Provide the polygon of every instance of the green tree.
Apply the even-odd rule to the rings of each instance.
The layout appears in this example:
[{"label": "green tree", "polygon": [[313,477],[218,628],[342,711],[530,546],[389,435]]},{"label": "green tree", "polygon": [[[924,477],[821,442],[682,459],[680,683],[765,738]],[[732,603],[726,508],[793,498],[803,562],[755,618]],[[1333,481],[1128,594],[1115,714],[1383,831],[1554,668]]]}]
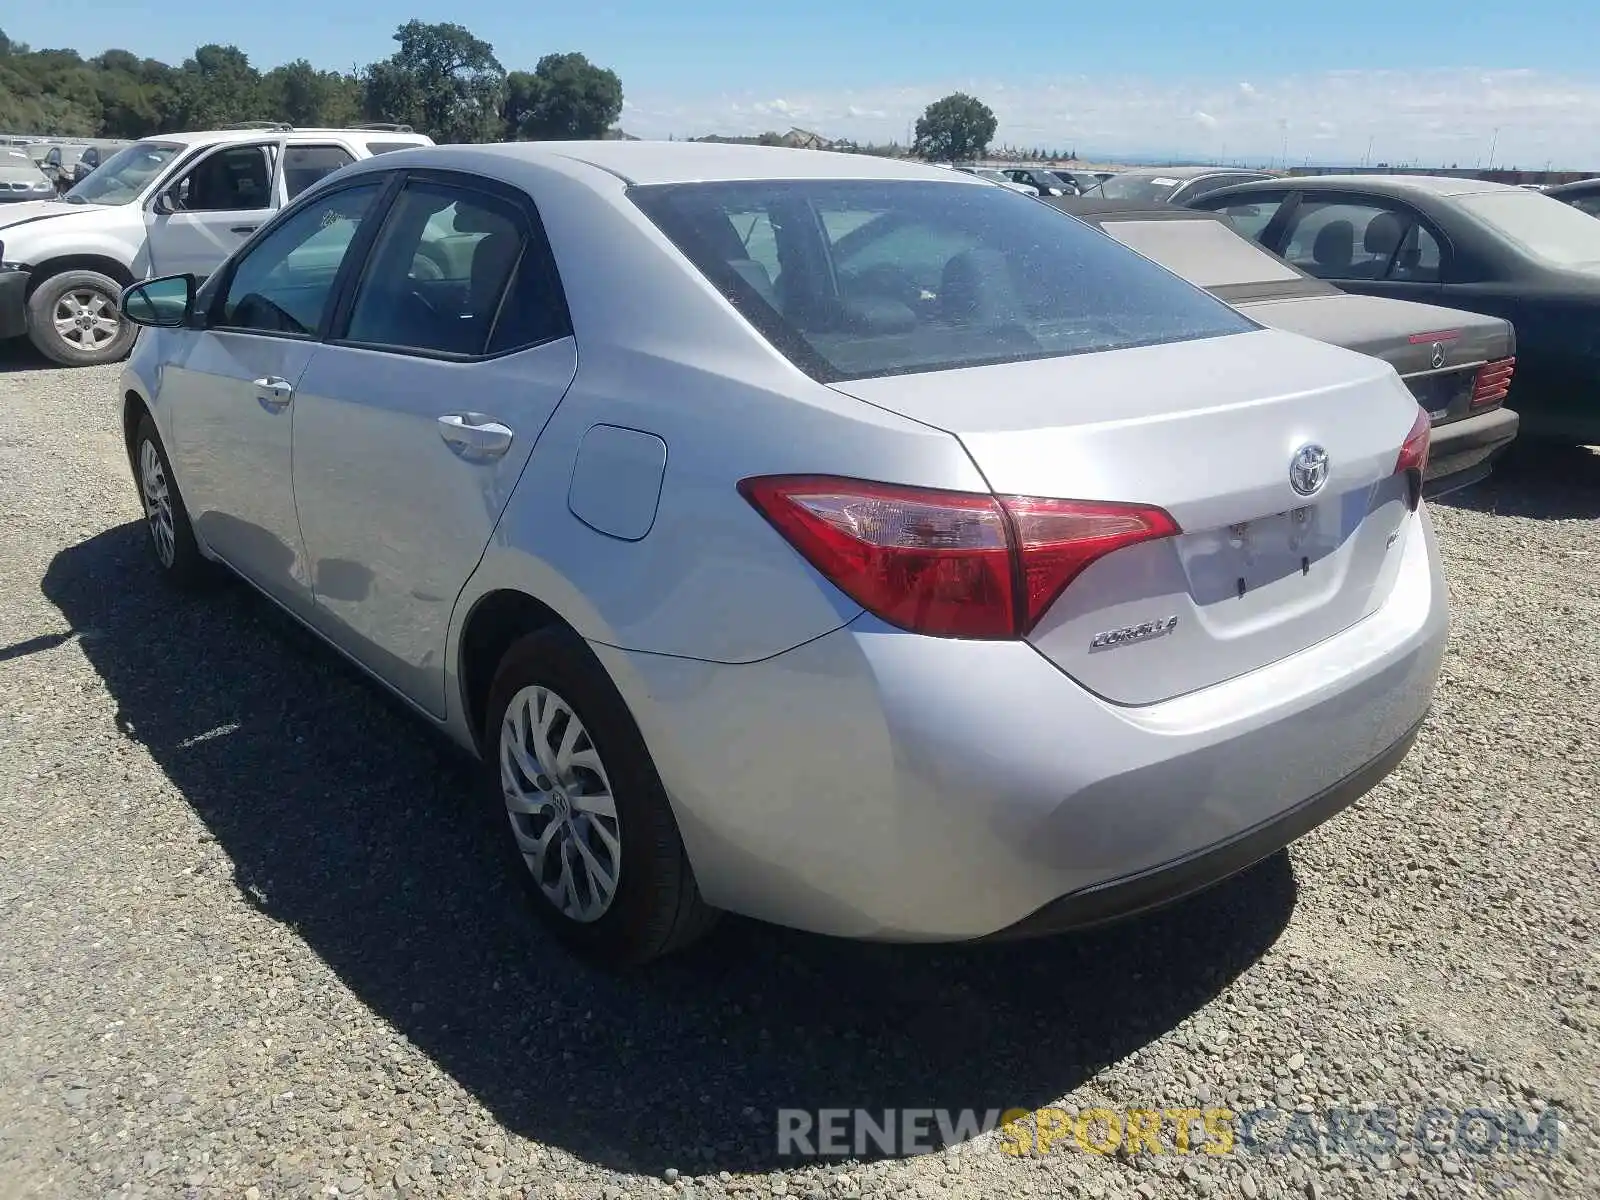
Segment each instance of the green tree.
[{"label": "green tree", "polygon": [[442,143],[479,142],[493,140],[502,133],[501,101],[506,75],[490,44],[456,23],[429,24],[414,19],[399,27],[394,37],[400,48],[394,55],[367,68],[363,82],[363,110],[369,119],[408,123]]},{"label": "green tree", "polygon": [[210,129],[231,123],[263,119],[260,76],[243,51],[232,45],[207,44],[196,49],[194,56],[184,62],[175,81],[174,116],[179,129]]},{"label": "green tree", "polygon": [[262,78],[261,91],[267,114],[297,126],[345,126],[358,119],[362,98],[360,88],[351,77],[337,72],[317,70],[308,60],[299,59],[268,71]]},{"label": "green tree", "polygon": [[580,140],[599,138],[609,130],[620,116],[623,101],[622,84],[615,71],[594,65],[580,52],[543,55],[532,73],[517,72],[507,77],[507,101],[504,109],[506,136],[512,139]]},{"label": "green tree", "polygon": [[984,156],[997,128],[997,120],[991,109],[973,96],[963,93],[954,93],[930,104],[916,123],[913,153],[925,159],[946,162]]}]

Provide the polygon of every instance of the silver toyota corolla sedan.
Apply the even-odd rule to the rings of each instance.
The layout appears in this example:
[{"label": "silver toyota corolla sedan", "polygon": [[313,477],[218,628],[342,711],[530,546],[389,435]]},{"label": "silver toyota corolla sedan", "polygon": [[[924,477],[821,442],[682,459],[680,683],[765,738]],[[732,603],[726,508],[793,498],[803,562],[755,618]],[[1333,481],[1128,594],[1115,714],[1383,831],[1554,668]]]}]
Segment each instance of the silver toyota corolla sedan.
[{"label": "silver toyota corolla sedan", "polygon": [[1404,756],[1430,703],[1447,633],[1446,587],[1421,491],[1429,419],[1388,364],[1258,324],[1098,231],[1042,203],[961,174],[865,156],[709,144],[604,142],[441,147],[387,154],[334,173],[263,227],[209,279],[157,279],[129,289],[122,303],[143,329],[117,400],[157,562],[176,584],[194,584],[223,563],[481,758],[505,853],[539,911],[575,947],[609,961],[643,961],[688,943],[723,909],[826,934],[885,940],[964,940],[1081,928],[1187,895],[1266,856],[1362,795]]}]

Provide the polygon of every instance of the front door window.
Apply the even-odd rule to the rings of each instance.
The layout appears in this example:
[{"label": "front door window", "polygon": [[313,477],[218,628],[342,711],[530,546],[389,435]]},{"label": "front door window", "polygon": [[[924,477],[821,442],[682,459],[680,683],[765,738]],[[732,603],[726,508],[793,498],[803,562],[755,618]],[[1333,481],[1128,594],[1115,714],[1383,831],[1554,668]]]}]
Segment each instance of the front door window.
[{"label": "front door window", "polygon": [[211,315],[213,327],[300,337],[314,336],[326,314],[335,279],[357,231],[383,189],[383,180],[337,190],[293,214],[239,260]]}]

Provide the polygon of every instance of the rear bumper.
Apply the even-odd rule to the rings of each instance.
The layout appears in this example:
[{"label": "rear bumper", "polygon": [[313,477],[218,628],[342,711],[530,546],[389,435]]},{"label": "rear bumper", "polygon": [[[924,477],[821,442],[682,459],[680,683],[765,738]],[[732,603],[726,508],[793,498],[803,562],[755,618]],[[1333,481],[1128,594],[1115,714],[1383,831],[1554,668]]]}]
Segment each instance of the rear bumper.
[{"label": "rear bumper", "polygon": [[1436,497],[1477,482],[1489,475],[1494,461],[1504,453],[1518,433],[1520,419],[1517,413],[1501,406],[1494,410],[1437,427],[1433,430],[1428,467],[1424,483],[1424,496]]},{"label": "rear bumper", "polygon": [[1194,891],[1276,850],[1362,794],[1398,761],[1431,701],[1449,627],[1446,589],[1425,507],[1407,524],[1394,589],[1381,608],[1343,633],[1249,674],[1156,704],[1122,707],[1089,694],[1025,642],[988,643],[918,637],[861,616],[848,626],[763,662],[732,666],[594,647],[629,704],[667,788],[700,888],[709,903],[754,917],[826,934],[896,941],[957,941],[1106,921]]},{"label": "rear bumper", "polygon": [[0,275],[0,340],[23,336],[27,333],[26,296],[29,273],[24,271],[2,271]]},{"label": "rear bumper", "polygon": [[1131,917],[1197,894],[1251,867],[1335,816],[1371,790],[1405,758],[1420,731],[1420,721],[1381,754],[1334,785],[1233,838],[1152,870],[1114,880],[1058,898],[1018,923],[991,936],[991,940],[1008,940],[1091,928]]}]

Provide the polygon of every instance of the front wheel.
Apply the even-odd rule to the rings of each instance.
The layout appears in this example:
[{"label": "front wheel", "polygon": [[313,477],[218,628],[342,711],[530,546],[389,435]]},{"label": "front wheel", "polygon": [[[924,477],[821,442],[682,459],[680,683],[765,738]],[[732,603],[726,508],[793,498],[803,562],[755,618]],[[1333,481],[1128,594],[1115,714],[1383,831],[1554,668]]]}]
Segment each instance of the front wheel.
[{"label": "front wheel", "polygon": [[625,703],[584,641],[566,630],[546,629],[522,638],[507,651],[490,691],[484,741],[488,787],[507,856],[537,912],[561,940],[585,956],[614,965],[639,964],[687,946],[711,927],[716,913],[702,901],[663,786]]},{"label": "front wheel", "polygon": [[121,315],[118,305],[122,288],[110,277],[91,270],[69,270],[44,279],[28,299],[28,336],[37,349],[54,362],[69,366],[93,366],[116,361],[129,352],[138,329]]},{"label": "front wheel", "polygon": [[208,580],[208,565],[198,549],[184,502],[175,482],[166,453],[152,419],[146,414],[139,420],[132,447],[132,461],[144,513],[149,542],[157,563],[166,577],[181,588],[193,588]]}]

